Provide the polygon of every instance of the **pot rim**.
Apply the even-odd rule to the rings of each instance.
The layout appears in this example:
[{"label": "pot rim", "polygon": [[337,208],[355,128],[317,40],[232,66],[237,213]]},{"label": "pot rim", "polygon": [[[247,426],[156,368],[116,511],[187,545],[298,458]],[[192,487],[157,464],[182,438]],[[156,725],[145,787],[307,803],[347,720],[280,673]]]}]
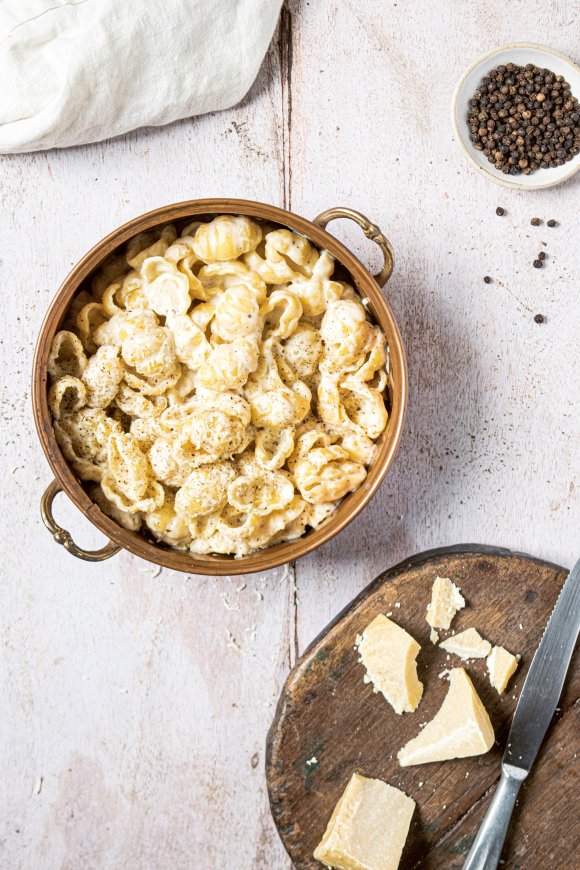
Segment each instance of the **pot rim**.
[{"label": "pot rim", "polygon": [[[159,207],[129,220],[97,242],[76,264],[62,282],[50,304],[41,326],[34,353],[32,375],[32,397],[35,426],[45,455],[59,486],[92,524],[115,544],[154,564],[188,573],[225,576],[253,573],[278,567],[310,553],[342,531],[366,506],[384,479],[392,463],[401,438],[408,397],[407,362],[399,329],[394,316],[375,279],[353,253],[321,226],[287,210],[256,201],[230,198],[188,200]],[[48,376],[46,362],[52,340],[72,299],[84,280],[118,247],[139,233],[164,223],[187,220],[203,215],[242,214],[289,228],[301,233],[319,247],[327,249],[348,272],[360,295],[369,299],[368,311],[387,336],[392,374],[392,401],[387,427],[378,440],[379,451],[362,485],[343,499],[328,520],[298,539],[270,546],[244,557],[198,555],[165,547],[149,540],[139,533],[130,532],[105,515],[91,499],[62,455],[54,434],[47,399]]]}]

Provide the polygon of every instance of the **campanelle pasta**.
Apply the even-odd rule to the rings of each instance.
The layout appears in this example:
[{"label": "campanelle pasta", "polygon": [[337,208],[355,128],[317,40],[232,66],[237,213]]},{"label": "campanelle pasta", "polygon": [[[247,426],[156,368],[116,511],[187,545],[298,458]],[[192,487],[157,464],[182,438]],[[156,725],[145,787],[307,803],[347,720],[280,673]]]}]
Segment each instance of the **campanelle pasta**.
[{"label": "campanelle pasta", "polygon": [[388,355],[385,335],[370,320],[353,286],[333,278],[335,259],[290,229],[274,229],[243,216],[223,215],[209,222],[193,222],[179,234],[173,225],[138,235],[127,244],[124,256],[116,252],[92,279],[92,295],[84,290],[72,302],[63,328],[54,338],[48,361],[50,382],[48,397],[56,437],[63,453],[97,505],[123,527],[149,535],[168,546],[201,554],[232,554],[240,558],[268,545],[298,538],[330,516],[341,499],[361,485],[388,417],[384,394],[388,379]]}]

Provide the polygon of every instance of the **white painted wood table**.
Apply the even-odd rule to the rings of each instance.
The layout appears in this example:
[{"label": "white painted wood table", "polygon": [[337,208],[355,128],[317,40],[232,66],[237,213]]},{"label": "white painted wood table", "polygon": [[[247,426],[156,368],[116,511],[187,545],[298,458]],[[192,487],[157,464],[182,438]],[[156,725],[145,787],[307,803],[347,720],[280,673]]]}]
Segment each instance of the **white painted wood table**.
[{"label": "white painted wood table", "polygon": [[[579,409],[578,198],[580,178],[559,188],[528,194],[501,189],[475,174],[452,139],[449,108],[454,82],[478,54],[511,40],[542,42],[572,54],[578,27],[578,3],[530,0],[524,6],[499,2],[289,2],[258,80],[242,104],[230,111],[143,131],[93,146],[1,159],[2,413],[2,532],[0,738],[0,866],[12,870],[122,870],[288,868],[289,863],[271,822],[264,779],[264,741],[282,683],[297,655],[335,613],[381,570],[426,547],[469,541],[508,546],[570,566],[579,554]],[[406,344],[410,373],[410,404],[405,433],[393,469],[369,508],[334,541],[292,567],[246,578],[215,579],[161,572],[125,553],[100,566],[78,562],[54,543],[41,524],[37,503],[51,476],[33,430],[29,385],[33,346],[46,307],[66,272],[94,242],[126,219],[167,202],[205,196],[236,196],[266,201],[311,217],[331,205],[348,205],[363,211],[391,237],[396,253],[396,270],[387,290]],[[95,545],[99,537],[61,496],[56,512],[81,543]],[[378,266],[376,251],[352,224],[330,226],[371,266]],[[530,267],[544,240],[549,257],[542,271]],[[534,215],[560,222],[555,229],[529,226]]]}]

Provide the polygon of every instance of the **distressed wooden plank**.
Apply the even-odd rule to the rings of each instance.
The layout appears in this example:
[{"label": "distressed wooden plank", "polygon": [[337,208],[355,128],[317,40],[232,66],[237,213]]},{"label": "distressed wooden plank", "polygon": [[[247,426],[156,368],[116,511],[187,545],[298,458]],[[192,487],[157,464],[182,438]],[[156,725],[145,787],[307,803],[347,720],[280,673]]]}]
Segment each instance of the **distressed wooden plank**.
[{"label": "distressed wooden plank", "polygon": [[[315,870],[319,865],[312,856],[335,806],[353,772],[381,779],[410,795],[417,803],[400,869],[428,866],[434,868],[459,867],[464,854],[457,844],[466,843],[465,831],[476,831],[470,810],[479,803],[499,776],[500,760],[512,715],[531,660],[566,575],[566,571],[513,554],[496,552],[454,553],[444,551],[406,562],[377,579],[321,634],[300,659],[286,683],[269,736],[267,760],[267,778],[273,815],[283,840],[297,870]],[[459,665],[466,668],[490,716],[497,740],[491,751],[478,757],[401,768],[395,755],[439,710],[449,685],[437,676]],[[354,646],[357,637],[379,613],[388,614],[417,640],[421,647],[417,662],[424,693],[416,713],[397,715],[383,697],[363,682],[364,670]],[[490,641],[522,656],[519,668],[501,697],[489,683],[484,658],[466,663],[431,644],[425,614],[435,576],[451,577],[460,587],[468,605],[455,617],[451,632],[441,632],[442,638],[474,626]],[[570,831],[575,825],[575,802],[566,805],[557,794],[562,765],[551,751],[543,777],[545,801],[557,796],[558,814],[552,814],[547,846],[555,866],[565,866],[571,845]],[[544,830],[543,802],[522,800],[519,831]],[[580,670],[574,665],[560,703],[560,714],[565,720],[580,691]],[[524,841],[515,836],[503,856],[507,868],[519,867]],[[531,854],[537,855],[537,837]]]},{"label": "distressed wooden plank", "polygon": [[[78,562],[53,542],[39,520],[39,496],[51,478],[33,430],[29,406],[29,377],[33,346],[46,305],[71,265],[99,238],[133,215],[168,202],[213,195],[243,196],[283,204],[284,191],[279,39],[274,43],[250,96],[234,110],[139,132],[96,146],[2,159],[2,282],[9,325],[2,337],[3,388],[1,406],[2,419],[4,580],[0,586],[0,635],[2,639],[0,752],[4,774],[0,788],[0,866],[14,868],[168,868],[211,867],[288,867],[288,860],[271,822],[263,773],[265,736],[282,682],[294,658],[294,597],[292,573],[283,569],[266,574],[219,580],[161,572],[125,553],[100,566]],[[56,515],[83,545],[97,547],[99,537],[61,496],[55,504]]]},{"label": "distressed wooden plank", "polygon": [[[574,286],[580,262],[575,242],[578,181],[534,194],[504,189],[477,175],[453,140],[450,118],[451,95],[457,78],[477,56],[514,38],[553,45],[574,57],[573,11],[565,4],[529,2],[524,19],[516,7],[491,3],[433,4],[425,0],[414,3],[349,3],[291,3],[293,43],[291,153],[291,205],[308,217],[338,203],[360,209],[389,235],[395,249],[395,273],[385,289],[401,328],[409,362],[410,400],[406,426],[396,460],[373,502],[341,536],[297,563],[300,650],[374,576],[407,555],[447,543],[471,541],[506,546],[571,566],[577,557],[578,481],[580,431],[578,398],[570,386],[580,380],[579,298]],[[328,226],[372,267],[380,265],[376,252],[356,227],[343,220]],[[560,221],[556,229],[529,226],[534,215]],[[543,270],[531,268],[543,240],[549,257]],[[544,325],[533,322],[536,312],[547,317]],[[494,214],[498,204],[507,210],[503,218]]]}]

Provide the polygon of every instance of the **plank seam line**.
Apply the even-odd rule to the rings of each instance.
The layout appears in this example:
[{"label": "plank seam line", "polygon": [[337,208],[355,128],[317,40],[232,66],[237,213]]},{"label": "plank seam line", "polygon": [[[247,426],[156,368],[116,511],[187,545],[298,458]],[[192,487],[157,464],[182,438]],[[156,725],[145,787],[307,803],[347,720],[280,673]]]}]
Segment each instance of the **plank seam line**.
[{"label": "plank seam line", "polygon": [[283,122],[282,126],[283,148],[283,208],[291,210],[292,201],[291,190],[292,175],[291,154],[292,108],[292,77],[293,55],[292,26],[292,13],[285,2],[281,11],[279,44],[280,52],[280,64],[282,95],[282,110]]}]

